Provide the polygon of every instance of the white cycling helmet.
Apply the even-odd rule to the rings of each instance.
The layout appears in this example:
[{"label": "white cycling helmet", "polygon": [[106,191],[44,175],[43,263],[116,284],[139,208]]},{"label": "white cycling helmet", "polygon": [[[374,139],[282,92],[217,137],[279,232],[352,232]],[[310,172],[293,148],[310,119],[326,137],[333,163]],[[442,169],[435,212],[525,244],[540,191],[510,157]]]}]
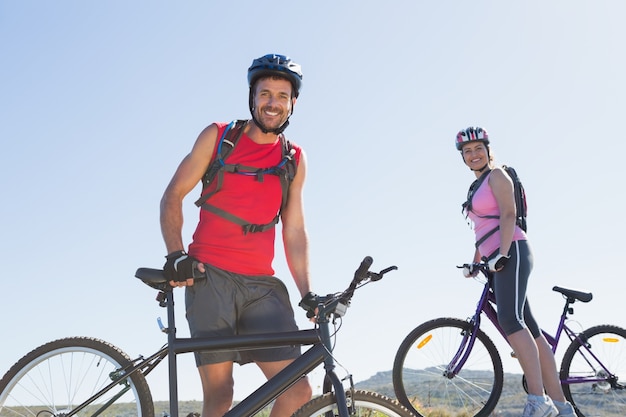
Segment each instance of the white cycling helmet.
[{"label": "white cycling helmet", "polygon": [[465,129],[458,132],[456,136],[456,142],[455,142],[457,150],[461,150],[463,145],[470,142],[477,141],[483,142],[485,145],[489,145],[489,140],[487,131],[480,127],[469,127]]}]

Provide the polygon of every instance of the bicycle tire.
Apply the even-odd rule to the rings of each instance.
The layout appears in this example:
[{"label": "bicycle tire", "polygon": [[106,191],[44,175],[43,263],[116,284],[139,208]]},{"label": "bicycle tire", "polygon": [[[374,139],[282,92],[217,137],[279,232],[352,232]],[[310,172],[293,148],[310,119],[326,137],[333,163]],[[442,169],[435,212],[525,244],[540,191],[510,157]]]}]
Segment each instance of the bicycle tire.
[{"label": "bicycle tire", "polygon": [[[382,417],[413,417],[412,413],[398,402],[378,393],[361,390],[357,390],[352,393],[350,391],[346,392],[347,403],[354,406],[355,413],[350,415],[357,417],[361,416]],[[334,393],[328,393],[313,399],[301,407],[292,417],[303,417],[338,416],[336,397]]]},{"label": "bicycle tire", "polygon": [[[563,389],[566,399],[573,404],[579,417],[606,416],[626,416],[626,329],[611,325],[599,325],[588,329],[581,333],[581,339],[590,349],[592,353],[617,379],[613,385],[611,381],[568,384],[563,384]],[[560,377],[562,381],[568,378],[583,377],[601,377],[606,376],[606,372],[600,367],[599,363],[578,340],[574,339],[567,348],[562,360],[560,372]]]},{"label": "bicycle tire", "polygon": [[[10,368],[0,381],[0,417],[12,417],[29,415],[43,417],[48,417],[65,415],[84,402],[105,386],[112,382],[112,376],[131,363],[131,359],[123,351],[109,343],[95,338],[71,337],[49,342],[29,352]],[[146,380],[143,374],[136,372],[102,397],[94,400],[78,415],[83,416],[97,415],[103,417],[121,415],[120,409],[131,407],[130,415],[136,415],[140,417],[154,417],[152,397]],[[100,415],[95,410],[102,408],[106,402],[111,402]],[[131,388],[117,399],[113,396],[119,393],[125,388]]]},{"label": "bicycle tire", "polygon": [[434,415],[488,416],[495,408],[503,389],[503,370],[500,356],[495,346],[489,337],[479,329],[473,348],[464,366],[456,376],[449,378],[444,375],[444,371],[462,344],[463,335],[471,331],[472,326],[469,322],[453,318],[439,318],[424,323],[414,329],[402,342],[395,357],[392,373],[394,391],[399,401],[417,416],[424,417]]}]

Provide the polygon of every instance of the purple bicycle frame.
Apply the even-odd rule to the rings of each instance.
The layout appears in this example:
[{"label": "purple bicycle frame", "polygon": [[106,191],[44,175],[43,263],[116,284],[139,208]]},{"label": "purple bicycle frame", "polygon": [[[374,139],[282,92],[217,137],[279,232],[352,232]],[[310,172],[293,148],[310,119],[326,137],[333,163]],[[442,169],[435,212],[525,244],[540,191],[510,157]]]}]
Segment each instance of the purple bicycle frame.
[{"label": "purple bicycle frame", "polygon": [[[477,304],[476,310],[472,318],[467,322],[471,324],[469,331],[465,333],[460,346],[453,358],[446,368],[444,374],[447,378],[452,379],[460,372],[468,358],[473,348],[481,322],[481,313],[485,314],[505,340],[508,339],[499,324],[497,317],[497,313],[495,308],[496,302],[495,295],[491,288],[491,277],[485,282],[482,294]],[[564,331],[571,343],[576,340],[585,348],[583,353],[581,350],[582,357],[591,365],[592,362],[597,363],[606,373],[606,375],[613,375],[606,367],[588,347],[584,340],[581,338],[581,334],[577,334],[566,325],[567,314],[569,310],[569,301],[567,301],[561,315],[555,336],[551,335],[542,329],[542,333],[550,345],[553,353],[556,353],[559,341]],[[605,382],[607,378],[593,377],[569,377],[561,381],[562,384],[570,384],[596,382]]]}]

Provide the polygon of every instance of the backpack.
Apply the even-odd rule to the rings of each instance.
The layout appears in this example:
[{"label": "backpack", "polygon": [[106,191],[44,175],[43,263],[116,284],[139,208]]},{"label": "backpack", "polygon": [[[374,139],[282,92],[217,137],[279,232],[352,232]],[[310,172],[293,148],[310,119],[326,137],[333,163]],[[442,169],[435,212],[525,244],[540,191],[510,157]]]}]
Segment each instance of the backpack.
[{"label": "backpack", "polygon": [[516,206],[516,223],[525,233],[527,230],[527,203],[525,191],[523,185],[514,168],[504,165],[503,167],[508,174],[511,178],[513,182],[514,188],[514,194]]},{"label": "backpack", "polygon": [[[231,122],[225,129],[216,144],[217,148],[215,156],[211,162],[202,178],[203,192],[212,182],[217,181],[217,186],[214,190],[203,195],[195,202],[196,206],[209,211],[242,226],[243,234],[261,232],[272,229],[280,219],[280,215],[287,201],[289,187],[295,176],[297,169],[297,165],[294,158],[295,150],[293,146],[281,132],[279,136],[282,149],[282,159],[277,165],[269,168],[262,168],[246,166],[238,164],[229,164],[224,161],[231,154],[243,133],[247,120],[237,120]],[[220,190],[223,182],[224,173],[231,173],[252,176],[256,176],[257,181],[262,182],[264,175],[278,175],[282,191],[282,199],[279,211],[270,223],[260,225],[256,224],[251,224],[247,221],[210,204],[206,201]]]},{"label": "backpack", "polygon": [[[521,181],[514,168],[504,165],[502,167],[512,180],[514,189],[514,194],[516,209],[516,223],[525,233],[527,230],[527,204],[525,190]],[[468,214],[472,207],[471,202],[474,194],[488,175],[491,170],[484,173],[470,185],[468,192],[467,199],[462,206],[462,211]],[[475,245],[477,248],[489,237],[499,230],[499,225],[485,234],[477,241]],[[498,218],[500,217],[495,215],[493,216],[481,216],[484,218]]]}]

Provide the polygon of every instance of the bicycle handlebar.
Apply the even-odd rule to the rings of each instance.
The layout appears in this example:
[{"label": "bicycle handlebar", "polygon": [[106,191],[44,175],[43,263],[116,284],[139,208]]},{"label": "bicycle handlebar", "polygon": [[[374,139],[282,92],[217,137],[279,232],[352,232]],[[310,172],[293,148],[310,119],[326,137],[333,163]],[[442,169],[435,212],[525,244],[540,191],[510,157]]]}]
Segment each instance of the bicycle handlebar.
[{"label": "bicycle handlebar", "polygon": [[467,268],[471,271],[475,271],[477,270],[481,272],[486,276],[490,276],[491,272],[489,268],[489,264],[486,262],[475,262],[471,263],[466,263],[462,265],[457,265],[457,269],[458,267],[460,269]]},{"label": "bicycle handlebar", "polygon": [[382,270],[378,273],[369,271],[374,259],[370,256],[366,256],[356,270],[353,278],[347,289],[342,292],[323,296],[315,294],[311,296],[311,303],[300,303],[300,306],[304,308],[307,312],[307,317],[327,317],[333,314],[339,317],[343,316],[349,306],[355,290],[368,283],[378,281],[388,272],[399,269],[395,266],[391,266]]},{"label": "bicycle handlebar", "polygon": [[[343,316],[357,288],[370,282],[374,282],[380,280],[387,273],[393,270],[397,270],[397,266],[391,266],[382,270],[377,273],[369,270],[373,262],[372,257],[366,256],[356,270],[353,278],[347,289],[339,293],[320,296],[312,293],[309,300],[305,303],[301,302],[300,304],[307,312],[309,318],[314,317],[316,308],[318,311],[318,316],[334,314],[338,316]],[[162,292],[171,292],[173,288],[169,284],[165,277],[162,269],[144,268],[139,268],[136,273],[135,276],[151,287],[157,289]],[[194,279],[205,278],[204,274],[200,274],[194,267]],[[163,296],[160,294],[157,300],[163,306]]]},{"label": "bicycle handlebar", "polygon": [[373,258],[370,256],[366,256],[363,260],[358,268],[355,272],[354,280],[358,279],[362,277],[364,278],[373,262]]},{"label": "bicycle handlebar", "polygon": [[488,263],[486,262],[480,261],[482,262],[478,262],[466,263],[462,265],[457,265],[456,267],[460,269],[460,268],[471,267],[471,266],[476,267],[481,269],[486,268],[488,268]]}]

